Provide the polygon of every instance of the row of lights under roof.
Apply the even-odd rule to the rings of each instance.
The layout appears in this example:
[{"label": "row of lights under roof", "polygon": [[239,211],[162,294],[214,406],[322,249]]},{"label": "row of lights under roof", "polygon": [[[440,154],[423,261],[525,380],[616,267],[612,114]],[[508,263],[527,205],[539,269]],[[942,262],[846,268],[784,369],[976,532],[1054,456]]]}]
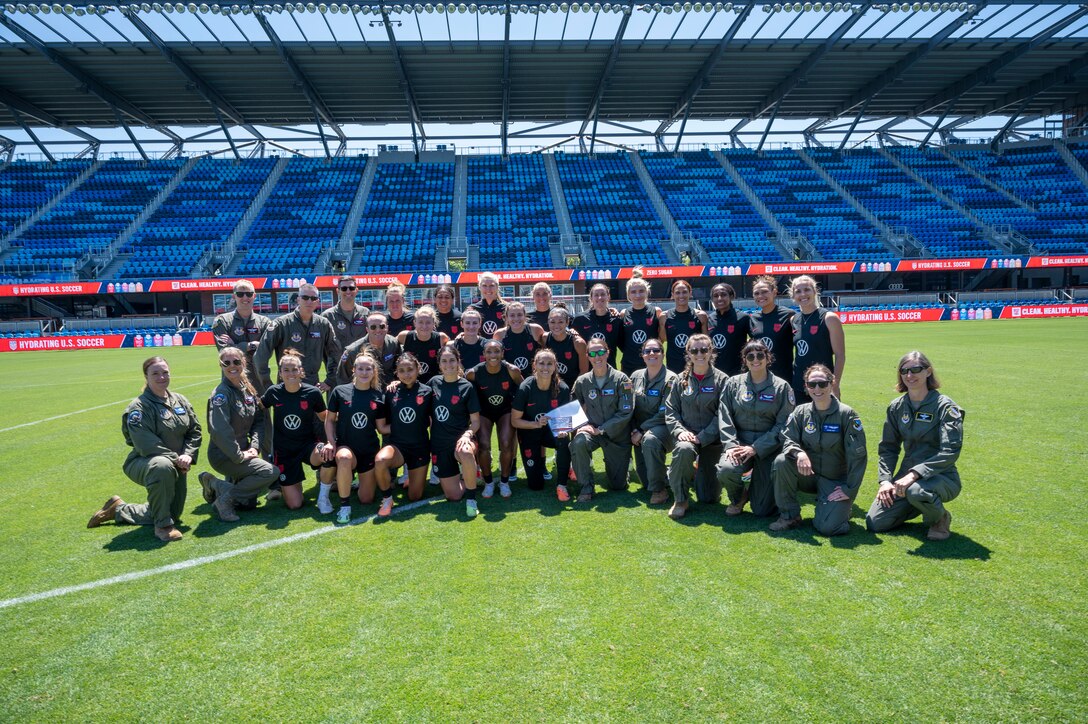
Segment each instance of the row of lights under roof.
[{"label": "row of lights under roof", "polygon": [[[8,3],[2,7],[8,13],[84,15],[102,15],[112,10],[126,9],[131,12],[199,13],[203,14],[246,15],[256,12],[268,14],[281,12],[333,14],[380,14],[382,8],[378,6],[318,3],[290,3],[267,5],[242,5],[149,3],[113,6],[107,5],[74,6],[70,4],[19,4]],[[633,6],[619,3],[565,3],[509,5],[510,13],[535,14],[549,12],[599,12],[630,13]],[[507,7],[492,5],[427,3],[384,6],[388,13],[450,13],[506,14]],[[658,3],[634,5],[635,9],[646,12],[742,12],[743,4],[686,2],[662,5]],[[765,13],[793,12],[834,12],[859,10],[851,3],[805,3],[763,4],[762,9]],[[873,6],[885,12],[956,11],[976,10],[976,6],[965,3],[946,3],[915,2]]]}]

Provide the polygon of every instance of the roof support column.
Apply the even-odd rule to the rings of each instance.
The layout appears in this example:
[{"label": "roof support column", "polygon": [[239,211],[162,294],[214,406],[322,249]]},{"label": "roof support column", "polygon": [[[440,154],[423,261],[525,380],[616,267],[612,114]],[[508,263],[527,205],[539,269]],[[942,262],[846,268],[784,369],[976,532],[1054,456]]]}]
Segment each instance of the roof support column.
[{"label": "roof support column", "polygon": [[52,155],[47,148],[23,119],[21,114],[15,109],[9,106],[9,109],[17,125],[29,136],[32,141],[49,160],[51,163],[55,163],[56,159]]}]

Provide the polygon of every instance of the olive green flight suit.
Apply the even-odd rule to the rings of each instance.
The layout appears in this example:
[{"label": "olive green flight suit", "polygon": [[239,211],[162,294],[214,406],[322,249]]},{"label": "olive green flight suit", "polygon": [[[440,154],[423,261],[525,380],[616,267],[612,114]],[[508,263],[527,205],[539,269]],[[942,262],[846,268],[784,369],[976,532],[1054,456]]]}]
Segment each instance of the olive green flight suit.
[{"label": "olive green flight suit", "polygon": [[665,454],[673,449],[673,441],[665,422],[666,401],[677,377],[676,373],[662,366],[661,372],[653,379],[649,379],[646,368],[636,370],[630,375],[634,391],[635,407],[632,423],[632,431],[637,430],[643,433],[639,445],[633,446],[636,470],[639,479],[646,490],[652,493],[664,490],[667,480]]},{"label": "olive green flight suit", "polygon": [[265,414],[258,398],[223,380],[208,400],[207,421],[210,439],[208,461],[215,470],[229,478],[216,486],[216,493],[242,505],[252,504],[279,476],[278,468],[260,457],[244,460],[242,451],[252,448],[263,451],[262,445],[267,445],[265,430]]},{"label": "olive green flight suit", "polygon": [[576,380],[571,393],[572,399],[578,400],[590,423],[601,431],[600,435],[592,436],[575,432],[570,444],[572,466],[584,492],[592,492],[594,488],[592,461],[593,451],[603,449],[608,489],[627,490],[631,454],[630,422],[634,409],[634,397],[632,384],[628,376],[609,366],[605,375],[600,378],[595,377],[592,371],[583,374]]},{"label": "olive green flight suit", "polygon": [[[342,353],[332,325],[327,318],[314,314],[309,324],[303,322],[297,309],[276,319],[266,331],[254,356],[255,372],[266,389],[273,384],[270,373],[269,362],[274,352],[277,364],[286,349],[293,348],[303,354],[304,383],[316,385],[323,380],[330,388],[336,386],[336,370]],[[325,378],[321,381],[319,374],[323,361],[325,365]]]},{"label": "olive green flight suit", "polygon": [[[676,502],[688,502],[691,485],[694,481],[697,502],[715,503],[720,501],[721,489],[715,477],[715,466],[721,453],[718,413],[720,397],[728,379],[727,374],[711,366],[701,382],[693,376],[685,380],[683,374],[677,376],[666,402],[666,423],[674,446],[669,474],[669,483]],[[678,436],[683,432],[694,433],[699,440],[696,444],[680,441]]]}]

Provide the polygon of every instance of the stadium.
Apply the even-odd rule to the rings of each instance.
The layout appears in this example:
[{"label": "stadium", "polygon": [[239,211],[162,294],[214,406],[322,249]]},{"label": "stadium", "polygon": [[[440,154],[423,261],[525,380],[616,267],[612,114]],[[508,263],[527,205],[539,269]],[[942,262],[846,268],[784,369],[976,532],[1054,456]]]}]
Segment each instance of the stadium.
[{"label": "stadium", "polygon": [[[0,658],[0,705],[10,721],[186,719],[463,720],[1081,720],[1088,716],[1082,477],[1088,308],[1088,6],[1072,2],[873,3],[512,3],[8,3],[0,7],[0,359],[3,382],[0,629],[10,644]],[[739,311],[754,310],[753,281],[811,275],[845,325],[849,357],[841,392],[867,425],[869,467],[848,535],[827,539],[803,529],[769,535],[765,521],[697,504],[681,522],[668,519],[634,483],[579,507],[517,485],[512,497],[481,501],[479,521],[432,493],[381,521],[365,506],[351,525],[335,527],[308,502],[299,512],[265,501],[235,526],[218,520],[191,475],[181,542],[164,546],[139,527],[84,529],[85,517],[112,494],[138,499],[143,492],[124,476],[120,416],[141,387],[140,364],[156,346],[199,415],[220,378],[211,328],[241,278],[255,285],[255,311],[274,318],[294,309],[303,283],[318,287],[321,310],[335,306],[337,279],[351,274],[362,306],[382,311],[389,284],[403,284],[409,309],[432,303],[437,284],[453,285],[461,309],[478,300],[481,274],[496,273],[503,299],[531,302],[540,281],[579,313],[593,284],[606,285],[614,308],[627,308],[625,285],[638,272],[650,282],[650,302],[669,310],[672,283],[688,280],[695,308],[708,309],[713,285],[731,283]],[[920,522],[880,535],[863,530],[876,486],[877,442],[901,354],[923,349],[964,413],[963,487],[949,541],[928,542]]]}]

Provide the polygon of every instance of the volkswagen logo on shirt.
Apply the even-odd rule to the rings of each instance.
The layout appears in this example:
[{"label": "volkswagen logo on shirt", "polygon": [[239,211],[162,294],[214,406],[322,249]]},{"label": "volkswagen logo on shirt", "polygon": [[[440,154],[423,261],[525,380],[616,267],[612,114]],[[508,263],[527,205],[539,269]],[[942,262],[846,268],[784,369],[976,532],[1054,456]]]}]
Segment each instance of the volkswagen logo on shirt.
[{"label": "volkswagen logo on shirt", "polygon": [[596,332],[591,335],[591,339],[595,339],[604,340],[605,338],[605,334],[601,332],[597,331],[599,332]]},{"label": "volkswagen logo on shirt", "polygon": [[290,414],[284,418],[283,423],[284,428],[288,430],[298,430],[301,426],[301,419],[298,415]]},{"label": "volkswagen logo on shirt", "polygon": [[504,398],[502,395],[493,395],[488,398],[488,403],[494,407],[498,407],[503,404]]},{"label": "volkswagen logo on shirt", "polygon": [[446,422],[450,416],[450,412],[449,408],[441,405],[435,408],[435,418],[440,422]]},{"label": "volkswagen logo on shirt", "polygon": [[416,411],[412,408],[406,407],[399,410],[398,416],[401,422],[408,424],[414,422],[416,419]]},{"label": "volkswagen logo on shirt", "polygon": [[351,421],[354,428],[358,429],[362,429],[366,427],[367,423],[367,417],[365,413],[356,413],[352,415]]},{"label": "volkswagen logo on shirt", "polygon": [[688,340],[688,334],[677,334],[674,340],[674,344],[681,348],[686,347]]},{"label": "volkswagen logo on shirt", "polygon": [[798,356],[806,356],[809,350],[809,345],[807,341],[802,339],[797,342],[796,348]]},{"label": "volkswagen logo on shirt", "polygon": [[763,337],[759,340],[767,347],[768,351],[773,351],[773,340],[769,337]]},{"label": "volkswagen logo on shirt", "polygon": [[489,320],[483,323],[482,328],[483,333],[487,335],[492,335],[496,332],[499,327],[497,321]]},{"label": "volkswagen logo on shirt", "polygon": [[716,334],[712,337],[712,341],[715,347],[720,350],[726,347],[727,343],[727,339],[725,335],[721,334]]},{"label": "volkswagen logo on shirt", "polygon": [[564,363],[558,361],[557,366],[558,370],[561,375],[567,374],[568,368]]},{"label": "volkswagen logo on shirt", "polygon": [[636,344],[640,345],[644,343],[647,338],[647,334],[645,330],[640,329],[635,331],[632,335],[632,339]]},{"label": "volkswagen logo on shirt", "polygon": [[529,360],[525,357],[517,357],[514,362],[515,366],[520,370],[525,371],[529,366]]},{"label": "volkswagen logo on shirt", "polygon": [[420,369],[420,376],[425,375],[429,370],[429,364],[421,360],[419,361]]}]

